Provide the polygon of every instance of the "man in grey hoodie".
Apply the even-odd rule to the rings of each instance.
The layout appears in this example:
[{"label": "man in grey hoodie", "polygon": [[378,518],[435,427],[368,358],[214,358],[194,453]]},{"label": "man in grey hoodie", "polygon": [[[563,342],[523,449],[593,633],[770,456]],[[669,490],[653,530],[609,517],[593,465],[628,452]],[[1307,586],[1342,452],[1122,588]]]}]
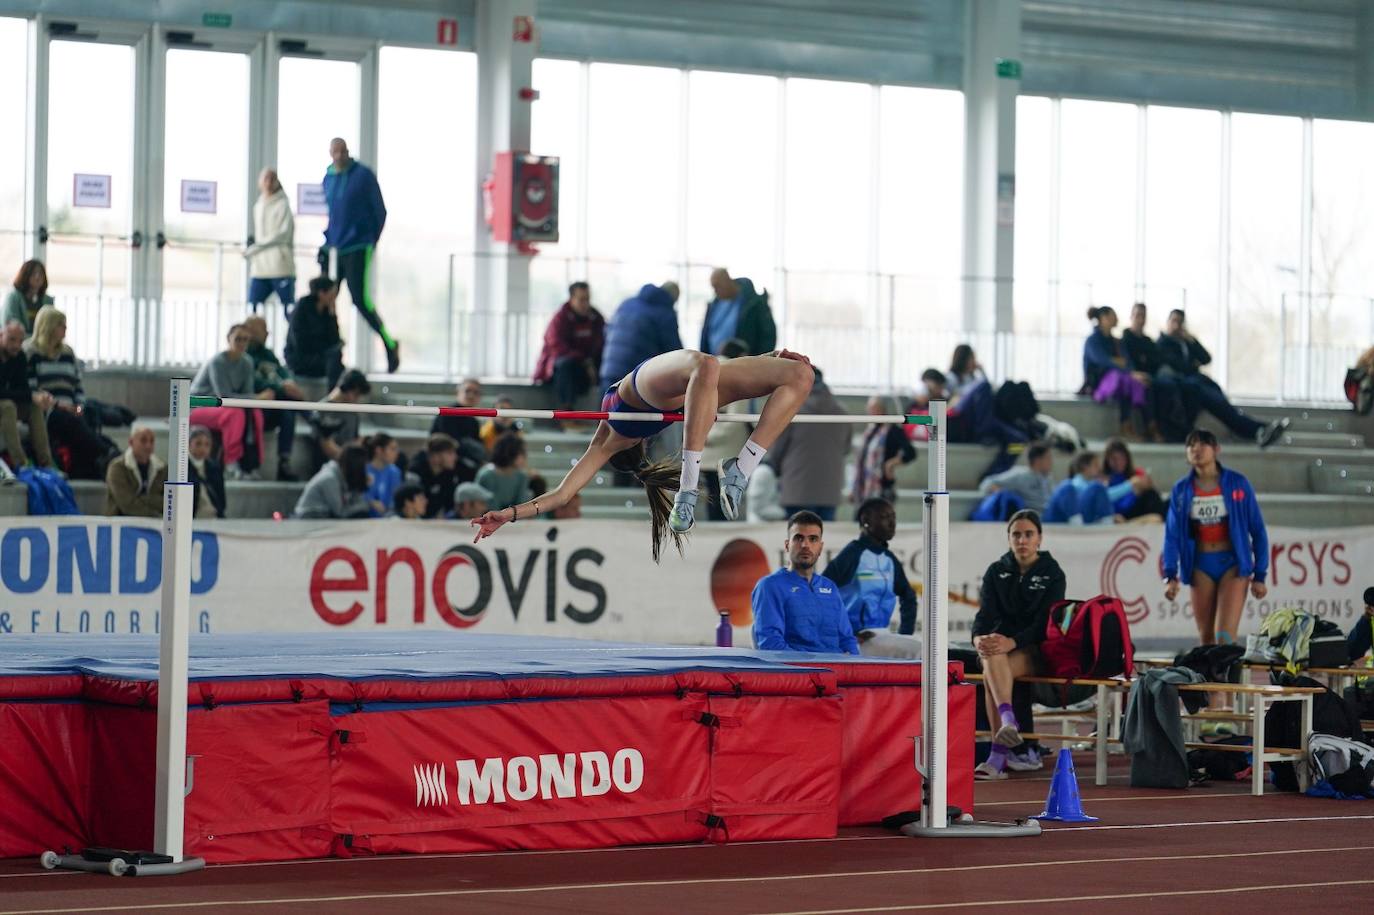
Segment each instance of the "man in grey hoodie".
[{"label": "man in grey hoodie", "polygon": [[[793,423],[787,427],[768,451],[764,461],[779,475],[781,502],[788,517],[802,510],[812,511],[826,521],[834,521],[837,507],[843,499],[845,463],[851,448],[853,425],[846,423]],[[824,382],[821,370],[817,368],[811,391],[799,414],[842,414],[846,412]]]}]

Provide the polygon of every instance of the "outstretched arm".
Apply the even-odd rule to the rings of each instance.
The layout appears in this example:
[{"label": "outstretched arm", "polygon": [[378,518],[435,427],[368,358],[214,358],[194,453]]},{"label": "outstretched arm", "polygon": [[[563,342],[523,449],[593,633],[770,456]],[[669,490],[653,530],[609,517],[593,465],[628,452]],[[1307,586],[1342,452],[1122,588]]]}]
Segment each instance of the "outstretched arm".
[{"label": "outstretched arm", "polygon": [[491,535],[504,524],[515,520],[532,519],[538,514],[552,511],[566,504],[589,483],[619,449],[612,447],[607,437],[598,432],[581,457],[564,477],[557,487],[534,499],[497,511],[490,511],[469,523],[478,529],[474,543]]}]

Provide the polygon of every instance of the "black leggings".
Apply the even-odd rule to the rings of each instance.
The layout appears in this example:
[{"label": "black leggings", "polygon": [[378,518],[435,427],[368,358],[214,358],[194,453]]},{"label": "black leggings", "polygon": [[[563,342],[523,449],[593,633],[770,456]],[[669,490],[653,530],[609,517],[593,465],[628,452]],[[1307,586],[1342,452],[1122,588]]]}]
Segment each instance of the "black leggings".
[{"label": "black leggings", "polygon": [[368,324],[381,338],[385,346],[390,350],[395,344],[378,313],[370,292],[371,270],[374,250],[373,246],[368,246],[347,253],[339,252],[337,262],[341,281],[346,283],[354,303]]}]

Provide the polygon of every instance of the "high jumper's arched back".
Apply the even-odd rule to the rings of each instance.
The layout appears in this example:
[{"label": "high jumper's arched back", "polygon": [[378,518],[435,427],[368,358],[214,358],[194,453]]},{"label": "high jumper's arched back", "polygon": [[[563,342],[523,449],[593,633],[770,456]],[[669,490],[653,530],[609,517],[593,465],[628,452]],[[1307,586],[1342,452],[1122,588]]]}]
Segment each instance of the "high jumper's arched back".
[{"label": "high jumper's arched back", "polygon": [[607,390],[601,408],[609,412],[683,413],[684,441],[681,461],[647,463],[644,441],[670,425],[670,421],[600,420],[584,454],[556,487],[535,499],[472,519],[478,541],[493,534],[503,525],[563,506],[592,481],[605,465],[635,474],[648,493],[653,531],[653,555],[658,560],[663,540],[671,533],[681,550],[681,537],[694,526],[701,456],[718,408],[738,401],[768,397],[758,422],[738,456],[721,462],[721,507],[727,518],[736,519],[749,478],[769,448],[805,402],[815,378],[807,357],[785,350],[765,355],[723,359],[693,350],[677,350],[649,358]]}]

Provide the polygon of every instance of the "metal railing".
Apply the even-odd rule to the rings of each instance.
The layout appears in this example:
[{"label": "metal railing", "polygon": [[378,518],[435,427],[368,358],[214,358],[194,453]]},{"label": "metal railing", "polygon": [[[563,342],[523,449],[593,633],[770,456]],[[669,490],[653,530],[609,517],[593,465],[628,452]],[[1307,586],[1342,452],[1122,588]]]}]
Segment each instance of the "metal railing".
[{"label": "metal railing", "polygon": [[[776,270],[755,278],[756,287],[769,289],[780,344],[807,353],[836,388],[900,391],[914,387],[925,367],[945,368],[957,343],[972,344],[990,377],[1025,379],[1044,395],[1070,394],[1080,387],[1082,345],[1090,330],[1084,315],[1088,305],[1111,303],[1126,317],[1128,301],[1138,295],[1152,303],[1151,327],[1162,322],[1168,309],[1189,304],[1187,288],[1118,289],[1085,283],[1023,281],[1009,285],[1016,330],[1010,333],[961,332],[965,297],[995,293],[995,282],[860,272]],[[530,312],[505,312],[477,307],[472,298],[475,254],[408,251],[397,245],[397,253],[378,255],[377,296],[394,334],[405,342],[403,370],[408,377],[446,382],[472,373],[494,378],[528,379],[538,357],[544,330],[572,280],[588,279],[601,310],[610,320],[617,304],[647,282],[677,281],[682,290],[678,310],[684,346],[697,345],[709,292],[710,265],[660,262],[638,264],[606,259],[539,256],[530,265]],[[1266,311],[1257,306],[1242,313],[1192,308],[1189,322],[1217,359],[1209,371],[1239,397],[1255,401],[1336,403],[1343,400],[1343,373],[1374,338],[1374,300],[1366,296],[1285,294]],[[69,313],[69,342],[89,365],[159,370],[196,367],[222,348],[225,328],[248,312],[242,298],[246,277],[238,243],[168,242],[204,254],[214,295],[132,298],[116,294],[107,270],[96,271],[82,293],[63,294],[62,276],[52,277],[58,305]],[[362,361],[357,342],[377,346],[344,306],[339,313],[351,363]],[[280,308],[265,310],[275,347],[285,343],[286,325]],[[89,241],[101,264],[124,240]],[[315,248],[299,246],[298,269],[313,270]]]}]

